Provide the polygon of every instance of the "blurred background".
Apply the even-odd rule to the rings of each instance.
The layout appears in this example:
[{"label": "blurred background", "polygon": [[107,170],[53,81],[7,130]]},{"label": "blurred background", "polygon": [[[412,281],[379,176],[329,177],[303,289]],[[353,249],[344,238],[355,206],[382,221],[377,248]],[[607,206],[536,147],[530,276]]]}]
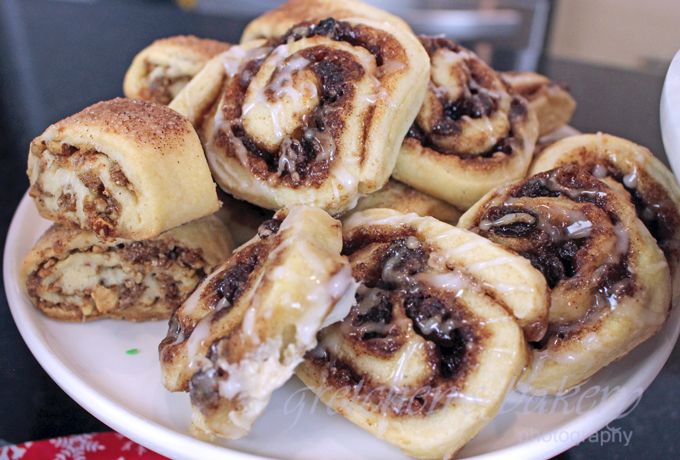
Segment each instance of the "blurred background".
[{"label": "blurred background", "polygon": [[[444,34],[475,50],[498,70],[536,70],[568,85],[579,104],[571,125],[584,132],[602,131],[625,137],[648,147],[665,162],[659,127],[659,103],[664,74],[680,43],[680,0],[374,0],[368,2],[391,11],[409,21],[417,33]],[[0,0],[0,242],[4,240],[14,209],[28,186],[25,165],[29,142],[51,124],[98,101],[121,96],[123,77],[134,55],[155,39],[180,34],[189,34],[236,43],[247,22],[282,2],[269,0]],[[0,440],[13,443],[48,437],[106,429],[66,396],[39,367],[22,341],[14,325],[2,289],[0,302]],[[680,443],[669,431],[669,422],[678,427],[680,400],[680,358],[677,347],[671,360],[633,414],[615,423],[635,432],[632,447],[612,446],[599,450],[586,442],[561,458],[676,458]]]}]

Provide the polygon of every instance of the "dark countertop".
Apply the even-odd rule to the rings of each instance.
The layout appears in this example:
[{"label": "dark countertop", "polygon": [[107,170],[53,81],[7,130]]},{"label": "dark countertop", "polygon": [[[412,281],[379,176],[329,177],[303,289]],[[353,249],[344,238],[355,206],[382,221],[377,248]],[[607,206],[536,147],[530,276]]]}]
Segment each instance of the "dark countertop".
[{"label": "dark countertop", "polygon": [[[181,33],[189,33],[234,42],[240,34],[244,23],[183,13],[168,2],[100,2],[96,4],[30,0],[0,0],[0,241],[4,242],[13,213],[28,185],[25,169],[28,142],[52,123],[97,101],[121,95],[122,78],[133,56],[154,39]],[[108,429],[68,397],[49,377],[31,355],[16,329],[2,288],[0,297],[0,440],[13,443]],[[543,69],[549,76],[567,82],[580,105],[571,124],[583,132],[601,131],[622,136],[646,146],[665,161],[659,129],[658,109],[663,76],[611,69],[565,61],[546,60]],[[631,414],[610,425],[633,435],[629,444],[585,442],[561,455],[558,459],[623,458],[665,459],[680,456],[680,439],[676,434],[680,425],[680,346],[676,347],[667,364]],[[153,5],[154,17],[147,14]]]}]

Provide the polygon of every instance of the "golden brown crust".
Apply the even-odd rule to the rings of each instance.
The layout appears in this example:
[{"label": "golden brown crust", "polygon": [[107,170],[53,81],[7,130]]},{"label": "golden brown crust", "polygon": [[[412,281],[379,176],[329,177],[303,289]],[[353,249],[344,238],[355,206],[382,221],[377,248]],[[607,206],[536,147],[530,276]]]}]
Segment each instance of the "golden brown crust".
[{"label": "golden brown crust", "polygon": [[176,112],[161,105],[147,101],[121,98],[117,98],[112,100],[99,102],[73,115],[54,124],[53,128],[58,136],[73,125],[77,124],[87,129],[93,128],[100,132],[104,132],[127,137],[149,146],[159,155],[182,155],[180,140],[192,132],[191,126],[186,119]]},{"label": "golden brown crust", "polygon": [[393,209],[402,213],[415,213],[422,217],[431,216],[441,221],[455,225],[462,214],[457,208],[446,202],[428,195],[391,178],[384,187],[379,190],[359,199],[355,208],[343,216],[343,221],[350,217],[353,213],[374,208],[384,208]]},{"label": "golden brown crust", "polygon": [[229,49],[232,45],[212,39],[201,38],[191,35],[181,35],[155,40],[152,45],[161,45],[177,47],[189,50],[203,57],[207,60]]}]

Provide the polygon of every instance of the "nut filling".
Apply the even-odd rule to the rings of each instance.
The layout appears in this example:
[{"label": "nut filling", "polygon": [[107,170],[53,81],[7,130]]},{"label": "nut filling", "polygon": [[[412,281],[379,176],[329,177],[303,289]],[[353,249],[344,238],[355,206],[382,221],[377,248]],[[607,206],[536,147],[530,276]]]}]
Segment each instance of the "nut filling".
[{"label": "nut filling", "polygon": [[[205,274],[207,267],[200,250],[181,248],[168,241],[142,241],[119,244],[109,247],[95,246],[72,252],[63,259],[51,258],[42,263],[36,271],[29,275],[27,282],[27,292],[35,300],[40,311],[63,310],[74,312],[73,319],[85,320],[106,317],[133,320],[144,320],[168,317],[172,311],[180,305],[186,295]],[[76,267],[81,276],[76,280],[70,275]]]},{"label": "nut filling", "polygon": [[[370,235],[355,234],[353,239],[345,239],[345,250],[353,263],[353,276],[362,283],[356,295],[356,304],[339,327],[339,332],[360,353],[366,353],[375,357],[388,359],[401,352],[406,353],[405,359],[410,359],[407,341],[409,335],[414,333],[425,339],[424,348],[430,373],[415,385],[376,386],[369,375],[362,375],[349,362],[332,353],[332,340],[325,340],[324,332],[320,332],[320,345],[306,356],[328,371],[327,383],[336,388],[351,387],[352,392],[363,397],[383,413],[388,412],[395,415],[424,415],[443,406],[464,389],[465,378],[477,365],[476,358],[484,332],[477,327],[480,323],[456,293],[435,288],[428,280],[431,275],[440,273],[430,265],[430,250],[414,236],[404,235],[394,240],[390,235],[374,234],[372,240]],[[355,256],[371,250],[370,260],[356,261]]]},{"label": "nut filling", "polygon": [[112,161],[105,155],[93,149],[79,148],[53,140],[49,146],[43,142],[32,146],[31,154],[36,157],[39,176],[29,192],[30,196],[39,202],[52,212],[57,220],[63,224],[79,226],[92,231],[104,238],[112,237],[123,210],[121,202],[136,201],[134,188],[118,164]]},{"label": "nut filling", "polygon": [[[387,71],[404,67],[395,56],[387,56],[382,43],[373,30],[363,25],[354,26],[329,18],[314,24],[295,27],[281,38],[271,39],[260,47],[249,51],[234,77],[226,82],[222,92],[225,96],[216,118],[216,146],[245,165],[260,179],[294,188],[305,185],[318,188],[327,178],[338,155],[339,141],[345,129],[344,113],[353,106],[357,90],[356,84],[366,76],[366,70],[353,54],[340,48],[318,45],[303,49],[286,58],[281,53],[290,44],[305,38],[326,36],[333,40],[364,48],[374,56],[378,67],[373,78],[376,94],[363,97],[371,104],[375,103],[381,93],[380,80]],[[271,112],[276,138],[283,139],[277,149],[269,148],[249,135],[243,124],[243,118],[256,103],[244,105],[247,90],[265,62],[271,58],[280,61],[267,86],[260,91],[258,103],[264,103]],[[288,96],[299,99],[301,92],[292,85],[305,77],[309,80],[302,83],[302,93],[308,92],[313,97],[318,97],[318,104],[312,111],[299,116],[299,124],[292,134],[286,134],[278,124],[277,118],[282,98]],[[366,116],[371,117],[372,106]]]}]

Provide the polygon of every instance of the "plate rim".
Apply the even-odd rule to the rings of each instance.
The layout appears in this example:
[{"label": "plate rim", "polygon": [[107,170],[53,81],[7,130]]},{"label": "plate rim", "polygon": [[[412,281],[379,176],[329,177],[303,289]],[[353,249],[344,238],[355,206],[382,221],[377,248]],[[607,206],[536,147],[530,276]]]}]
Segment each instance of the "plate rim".
[{"label": "plate rim", "polygon": [[[32,305],[19,285],[19,268],[15,261],[24,259],[17,252],[15,242],[21,239],[22,221],[26,219],[33,203],[26,191],[12,218],[5,243],[3,262],[3,274],[6,295],[12,316],[23,339],[31,352],[41,366],[60,388],[82,407],[108,426],[132,440],[160,454],[173,459],[226,458],[237,460],[273,460],[273,457],[260,456],[202,441],[172,429],[164,427],[138,413],[126,409],[77,376],[68,366],[57,357],[35,327],[25,304]],[[566,442],[546,442],[540,439],[523,442],[495,451],[464,458],[470,460],[497,460],[503,458],[520,458],[528,460],[541,460],[549,458],[567,450],[583,441],[606,426],[627,410],[622,404],[630,394],[623,391],[618,391],[599,405],[597,412],[589,411],[550,431],[579,431],[589,435]],[[657,334],[668,334],[669,339],[658,346],[646,357],[651,359],[626,381],[625,386],[643,390],[640,398],[664,366],[674,348],[680,333],[680,309],[676,306],[671,311],[670,317]]]}]

